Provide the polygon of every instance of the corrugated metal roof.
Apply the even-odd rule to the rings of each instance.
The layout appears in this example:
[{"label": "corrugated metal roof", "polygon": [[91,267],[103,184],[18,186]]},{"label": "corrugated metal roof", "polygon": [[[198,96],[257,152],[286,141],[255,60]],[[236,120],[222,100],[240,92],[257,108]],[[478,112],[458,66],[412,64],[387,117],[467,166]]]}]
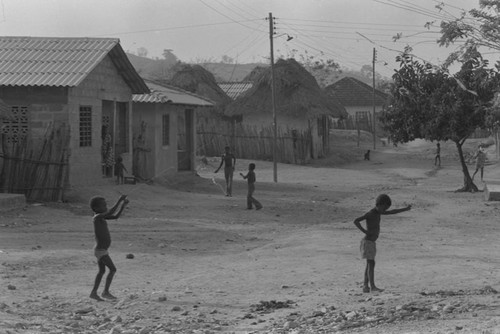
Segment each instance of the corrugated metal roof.
[{"label": "corrugated metal roof", "polygon": [[166,103],[204,107],[212,107],[214,103],[205,98],[186,91],[179,88],[163,84],[159,84],[151,81],[145,81],[151,92],[150,94],[139,94],[133,95],[133,102],[156,103]]},{"label": "corrugated metal roof", "polygon": [[251,88],[252,88],[253,84],[252,82],[221,82],[223,83],[218,83],[219,87],[233,100]]},{"label": "corrugated metal roof", "polygon": [[73,87],[78,85],[108,54],[119,72],[135,94],[148,92],[147,87],[130,63],[119,43],[119,39],[111,38],[76,38],[54,37],[0,37],[0,85],[11,86],[60,86]]}]

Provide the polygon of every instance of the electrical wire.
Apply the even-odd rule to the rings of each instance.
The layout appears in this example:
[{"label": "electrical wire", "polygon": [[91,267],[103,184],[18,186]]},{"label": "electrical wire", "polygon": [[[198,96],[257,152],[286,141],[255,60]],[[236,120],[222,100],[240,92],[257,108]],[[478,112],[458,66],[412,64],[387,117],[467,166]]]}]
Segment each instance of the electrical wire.
[{"label": "electrical wire", "polygon": [[217,9],[210,5],[205,2],[205,0],[199,0],[200,2],[217,13],[226,18],[240,25],[249,29],[254,29],[254,28],[244,24],[240,21],[238,21],[223,13]]}]

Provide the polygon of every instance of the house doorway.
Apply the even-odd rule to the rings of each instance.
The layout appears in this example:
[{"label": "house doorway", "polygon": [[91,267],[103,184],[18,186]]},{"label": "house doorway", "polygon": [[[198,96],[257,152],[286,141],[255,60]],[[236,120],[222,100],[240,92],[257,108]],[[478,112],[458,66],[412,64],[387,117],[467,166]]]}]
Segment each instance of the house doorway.
[{"label": "house doorway", "polygon": [[102,102],[102,117],[101,140],[101,159],[102,171],[103,177],[113,177],[114,159],[115,158],[114,151],[114,101],[104,100]]},{"label": "house doorway", "polygon": [[192,154],[194,151],[193,128],[194,110],[190,109],[186,109],[183,113],[178,113],[177,132],[177,138],[178,152],[177,156],[178,160],[178,171],[187,171],[192,170]]},{"label": "house doorway", "polygon": [[118,102],[107,100],[102,100],[102,119],[101,140],[102,168],[104,177],[112,177],[116,158],[124,153],[129,153],[129,148],[128,142],[129,136],[129,131],[128,102]]}]

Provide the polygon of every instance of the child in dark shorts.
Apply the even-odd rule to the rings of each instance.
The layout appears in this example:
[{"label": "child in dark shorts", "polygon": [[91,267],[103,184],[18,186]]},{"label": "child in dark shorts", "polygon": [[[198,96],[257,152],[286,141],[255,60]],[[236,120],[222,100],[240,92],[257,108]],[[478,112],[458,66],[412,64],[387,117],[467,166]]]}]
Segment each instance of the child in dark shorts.
[{"label": "child in dark shorts", "polygon": [[[385,194],[380,194],[376,200],[376,206],[364,215],[355,219],[354,222],[355,226],[365,234],[364,238],[361,240],[360,249],[362,257],[367,260],[364,276],[364,281],[363,292],[367,293],[371,291],[372,292],[383,291],[383,289],[376,287],[374,277],[375,260],[376,250],[376,241],[378,238],[380,231],[380,227],[381,215],[395,214],[410,210],[412,205],[399,209],[388,210],[392,203],[390,197]],[[361,226],[362,220],[366,220],[366,229]]]},{"label": "child in dark shorts", "polygon": [[253,197],[253,192],[254,194],[255,188],[256,176],[254,171],[256,167],[255,163],[250,163],[248,169],[248,173],[245,175],[242,173],[239,174],[245,179],[247,179],[248,186],[247,201],[247,209],[249,210],[253,209],[253,206],[255,206],[257,211],[263,208],[262,204],[257,200]]}]

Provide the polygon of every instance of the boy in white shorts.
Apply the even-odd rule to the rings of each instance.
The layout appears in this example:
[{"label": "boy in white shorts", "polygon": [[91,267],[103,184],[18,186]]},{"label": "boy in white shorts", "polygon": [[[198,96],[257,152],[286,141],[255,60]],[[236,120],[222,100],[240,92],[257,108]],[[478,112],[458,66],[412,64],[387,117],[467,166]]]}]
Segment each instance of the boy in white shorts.
[{"label": "boy in white shorts", "polygon": [[[365,234],[365,237],[361,240],[360,249],[362,257],[367,260],[364,276],[364,282],[363,293],[384,291],[380,289],[375,285],[374,275],[376,248],[376,241],[378,238],[380,231],[380,225],[381,215],[394,214],[400,213],[411,209],[411,204],[404,208],[398,209],[388,210],[392,203],[390,197],[385,194],[380,194],[376,200],[376,206],[364,215],[354,220],[355,226]],[[361,227],[361,221],[366,220],[366,228]]]}]

